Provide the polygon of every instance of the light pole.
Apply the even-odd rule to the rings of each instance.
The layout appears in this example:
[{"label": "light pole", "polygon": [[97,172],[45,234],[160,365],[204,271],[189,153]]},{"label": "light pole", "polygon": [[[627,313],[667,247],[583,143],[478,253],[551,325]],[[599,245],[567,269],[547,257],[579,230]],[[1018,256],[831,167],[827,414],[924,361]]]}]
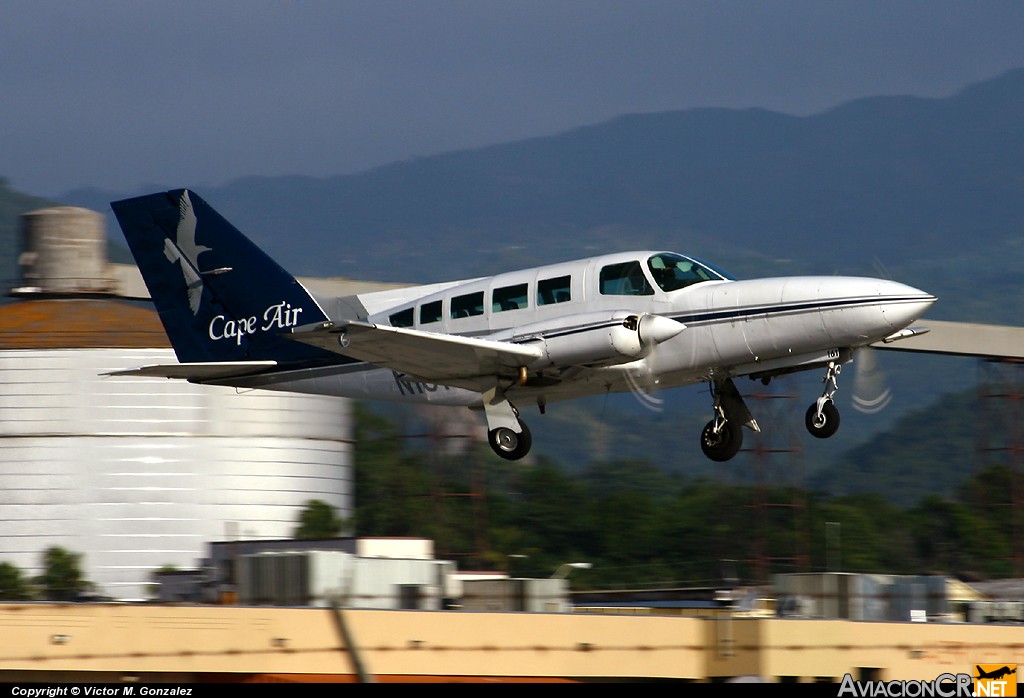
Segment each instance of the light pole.
[{"label": "light pole", "polygon": [[565,563],[560,566],[551,577],[553,579],[565,579],[573,569],[592,569],[592,563],[586,562],[576,562],[574,563]]},{"label": "light pole", "polygon": [[523,560],[528,559],[529,555],[525,554],[508,554],[506,557],[506,573],[508,577],[512,578],[513,564],[513,560]]}]

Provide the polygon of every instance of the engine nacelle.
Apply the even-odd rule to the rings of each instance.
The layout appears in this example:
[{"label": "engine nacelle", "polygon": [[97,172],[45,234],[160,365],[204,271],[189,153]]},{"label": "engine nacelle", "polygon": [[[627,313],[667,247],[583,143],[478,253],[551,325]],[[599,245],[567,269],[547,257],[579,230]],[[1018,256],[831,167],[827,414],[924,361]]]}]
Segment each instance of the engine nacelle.
[{"label": "engine nacelle", "polygon": [[540,348],[545,355],[528,368],[541,369],[553,366],[608,366],[631,362],[641,358],[650,347],[682,331],[684,325],[664,317],[638,314],[627,311],[618,311],[611,313],[588,313],[560,319],[557,326],[533,326],[517,328],[512,341]]}]

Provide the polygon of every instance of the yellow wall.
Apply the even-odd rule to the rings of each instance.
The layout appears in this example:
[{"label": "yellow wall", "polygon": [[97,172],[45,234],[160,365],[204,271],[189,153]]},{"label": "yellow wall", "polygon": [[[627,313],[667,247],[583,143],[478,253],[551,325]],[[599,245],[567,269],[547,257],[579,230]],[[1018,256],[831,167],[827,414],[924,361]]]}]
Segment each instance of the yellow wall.
[{"label": "yellow wall", "polygon": [[[933,679],[942,673],[969,673],[974,663],[1024,663],[1024,627],[954,624],[872,623],[824,620],[766,619],[704,619],[667,616],[348,610],[342,616],[368,673],[384,678],[428,676],[611,678],[616,677],[653,677],[698,680],[736,676],[799,677],[802,682],[825,676],[837,681],[861,667],[879,668],[878,679]],[[340,628],[331,610],[205,606],[0,604],[0,679],[77,680],[87,672],[100,681],[138,675],[144,680],[203,679],[211,674],[260,675],[353,675],[354,663],[344,648]]]}]

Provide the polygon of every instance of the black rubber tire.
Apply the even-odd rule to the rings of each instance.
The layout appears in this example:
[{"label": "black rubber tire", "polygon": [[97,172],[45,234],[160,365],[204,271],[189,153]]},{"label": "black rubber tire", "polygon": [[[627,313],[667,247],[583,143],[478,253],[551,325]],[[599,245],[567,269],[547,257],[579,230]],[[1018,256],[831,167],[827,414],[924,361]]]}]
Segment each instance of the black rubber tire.
[{"label": "black rubber tire", "polygon": [[837,408],[830,399],[823,406],[820,422],[817,418],[817,404],[815,403],[808,408],[805,418],[805,425],[809,433],[813,436],[820,439],[829,438],[837,432],[840,424],[840,414]]},{"label": "black rubber tire", "polygon": [[494,452],[503,459],[512,461],[521,459],[528,454],[532,446],[532,437],[527,425],[520,420],[519,424],[522,429],[521,434],[516,434],[510,429],[503,427],[492,430],[488,433],[488,442]]},{"label": "black rubber tire", "polygon": [[715,420],[711,420],[704,428],[701,435],[701,448],[706,457],[713,461],[724,462],[733,458],[739,451],[742,445],[743,437],[741,426],[730,420],[726,422],[725,427],[716,434],[714,430]]}]

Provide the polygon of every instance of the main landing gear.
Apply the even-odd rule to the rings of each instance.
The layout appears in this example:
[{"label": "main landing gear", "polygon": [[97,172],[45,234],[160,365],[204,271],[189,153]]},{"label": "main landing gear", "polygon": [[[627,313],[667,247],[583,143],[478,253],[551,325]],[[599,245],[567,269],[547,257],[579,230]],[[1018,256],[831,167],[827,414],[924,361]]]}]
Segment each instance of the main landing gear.
[{"label": "main landing gear", "polygon": [[735,422],[726,418],[721,407],[716,405],[715,410],[715,416],[702,430],[700,443],[703,453],[710,459],[717,462],[725,462],[734,457],[742,447],[743,435],[741,427]]},{"label": "main landing gear", "polygon": [[760,431],[731,378],[723,380],[714,380],[711,385],[714,415],[711,421],[702,429],[700,443],[703,453],[710,459],[717,462],[725,462],[734,457],[742,447],[743,439],[742,425],[756,431]]},{"label": "main landing gear", "polygon": [[532,445],[532,436],[526,424],[520,420],[518,420],[522,432],[518,433],[508,427],[499,427],[488,431],[488,442],[493,451],[502,458],[508,460],[518,460],[524,457],[529,451]]},{"label": "main landing gear", "polygon": [[526,425],[519,417],[518,411],[506,398],[502,389],[496,385],[483,394],[483,405],[488,425],[488,442],[495,454],[506,460],[519,460],[528,454],[532,445],[531,433]]}]

